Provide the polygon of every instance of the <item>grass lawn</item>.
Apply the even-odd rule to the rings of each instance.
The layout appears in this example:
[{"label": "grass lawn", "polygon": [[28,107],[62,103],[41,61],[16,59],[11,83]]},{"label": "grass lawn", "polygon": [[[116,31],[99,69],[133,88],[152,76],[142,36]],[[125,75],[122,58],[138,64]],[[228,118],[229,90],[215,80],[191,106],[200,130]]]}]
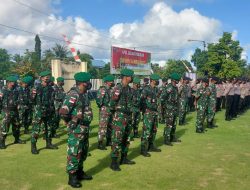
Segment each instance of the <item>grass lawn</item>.
[{"label": "grass lawn", "polygon": [[[216,122],[219,127],[215,129],[210,129],[204,134],[195,134],[195,112],[187,115],[188,124],[184,126],[177,126],[177,135],[181,138],[182,142],[171,147],[163,145],[163,129],[164,125],[159,125],[158,130],[156,144],[162,149],[162,153],[152,153],[150,158],[146,158],[140,155],[140,140],[137,139],[131,143],[129,154],[129,158],[135,161],[136,165],[121,165],[122,172],[114,172],[109,168],[110,162],[110,149],[103,151],[97,149],[98,111],[93,102],[94,112],[94,120],[91,125],[90,144],[90,151],[91,155],[85,163],[85,170],[95,178],[91,181],[82,181],[83,189],[130,189],[193,190],[198,189],[217,190],[250,190],[250,111],[230,122],[224,121],[224,112],[219,112],[216,116]],[[67,175],[65,171],[66,157],[66,149],[67,135],[63,125],[58,132],[62,136],[58,139],[52,141],[59,146],[59,150],[50,150],[44,149],[45,145],[45,141],[40,137],[37,144],[40,151],[39,155],[32,155],[30,151],[30,141],[25,145],[12,145],[14,139],[12,135],[7,136],[7,144],[9,145],[6,150],[0,150],[0,189],[6,190],[8,189],[13,190],[20,189],[24,190],[33,189],[60,190],[67,189],[71,189],[67,184]],[[22,135],[21,139],[30,140],[30,135]]]}]

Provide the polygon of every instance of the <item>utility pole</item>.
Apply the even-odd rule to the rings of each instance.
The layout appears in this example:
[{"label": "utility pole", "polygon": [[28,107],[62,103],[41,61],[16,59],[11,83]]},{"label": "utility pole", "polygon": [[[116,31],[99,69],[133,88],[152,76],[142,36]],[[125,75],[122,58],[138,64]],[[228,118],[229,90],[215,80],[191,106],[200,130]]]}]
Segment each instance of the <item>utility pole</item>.
[{"label": "utility pole", "polygon": [[204,50],[205,52],[206,46],[206,42],[203,40],[189,39],[187,40],[190,42],[194,42],[192,41],[199,42],[203,43]]}]

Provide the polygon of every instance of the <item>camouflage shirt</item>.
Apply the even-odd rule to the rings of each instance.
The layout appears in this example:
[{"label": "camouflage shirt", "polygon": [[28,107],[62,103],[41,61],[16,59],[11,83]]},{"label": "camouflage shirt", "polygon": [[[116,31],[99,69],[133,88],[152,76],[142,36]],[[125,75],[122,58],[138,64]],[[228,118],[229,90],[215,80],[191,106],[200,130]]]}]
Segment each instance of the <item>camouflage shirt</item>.
[{"label": "camouflage shirt", "polygon": [[142,96],[142,103],[143,103],[145,107],[145,111],[148,110],[153,111],[157,111],[158,107],[157,101],[158,89],[157,87],[152,87],[149,85],[145,87],[144,86],[142,93],[141,98]]},{"label": "camouflage shirt", "polygon": [[66,94],[63,87],[61,86],[55,85],[53,86],[54,92],[54,99],[55,109],[59,109],[61,106],[64,100]]},{"label": "camouflage shirt", "polygon": [[133,112],[139,112],[141,107],[141,91],[140,89],[136,89],[136,90],[132,88],[131,90],[132,94],[132,98]]},{"label": "camouflage shirt", "polygon": [[202,84],[197,90],[196,95],[197,100],[198,98],[197,104],[197,108],[200,109],[206,109],[206,108],[208,104],[208,99],[210,91],[208,87],[206,87]]},{"label": "camouflage shirt", "polygon": [[100,107],[104,106],[108,107],[109,105],[111,93],[111,88],[110,88],[107,86],[101,86],[97,93],[97,95],[96,102],[99,108],[102,108]]},{"label": "camouflage shirt", "polygon": [[19,87],[18,90],[19,95],[19,99],[18,103],[20,108],[27,109],[31,106],[31,94],[30,89],[29,87],[23,88],[25,87]]},{"label": "camouflage shirt", "polygon": [[169,83],[163,91],[160,97],[162,103],[165,107],[167,110],[171,110],[172,111],[176,114],[178,110],[178,88],[171,83]]},{"label": "camouflage shirt", "polygon": [[18,102],[18,92],[16,88],[12,89],[8,89],[5,85],[0,91],[0,111],[3,110],[17,110]]}]

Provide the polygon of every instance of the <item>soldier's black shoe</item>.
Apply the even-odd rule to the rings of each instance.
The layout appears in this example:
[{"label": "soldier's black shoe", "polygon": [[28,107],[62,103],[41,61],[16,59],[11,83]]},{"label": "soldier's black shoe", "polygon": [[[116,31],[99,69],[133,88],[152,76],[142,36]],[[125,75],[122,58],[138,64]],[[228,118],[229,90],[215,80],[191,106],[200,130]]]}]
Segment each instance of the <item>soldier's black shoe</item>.
[{"label": "soldier's black shoe", "polygon": [[196,129],[196,133],[204,133],[204,130],[200,129]]},{"label": "soldier's black shoe", "polygon": [[150,146],[149,144],[148,152],[161,152],[161,149],[158,148],[153,145],[155,144],[151,144]]},{"label": "soldier's black shoe", "polygon": [[53,134],[52,138],[60,138],[60,136],[55,133],[56,134]]},{"label": "soldier's black shoe", "polygon": [[127,155],[125,154],[121,156],[120,165],[124,164],[131,165],[135,164],[135,162],[128,159],[127,160]]},{"label": "soldier's black shoe", "polygon": [[14,144],[26,144],[26,142],[18,138],[15,138]]},{"label": "soldier's black shoe", "polygon": [[27,129],[25,129],[24,132],[24,134],[29,134],[29,130]]},{"label": "soldier's black shoe", "polygon": [[172,143],[173,142],[181,142],[181,140],[175,137],[177,136],[174,135],[170,137],[172,138],[170,139]]},{"label": "soldier's black shoe", "polygon": [[86,174],[83,170],[83,168],[79,168],[81,169],[77,170],[77,176],[78,180],[91,180],[94,178],[91,176]]},{"label": "soldier's black shoe", "polygon": [[112,161],[110,167],[113,171],[121,171],[121,170],[118,163],[117,162],[117,158],[112,158]]},{"label": "soldier's black shoe", "polygon": [[0,149],[6,149],[5,140],[5,138],[1,138],[3,139],[0,139]]},{"label": "soldier's black shoe", "polygon": [[103,150],[107,150],[107,149],[103,144],[103,142],[99,141],[98,144],[98,149]]},{"label": "soldier's black shoe", "polygon": [[82,187],[82,186],[80,182],[77,177],[77,173],[69,173],[69,177],[68,184],[69,185],[74,188],[78,188]]},{"label": "soldier's black shoe", "polygon": [[36,143],[31,143],[31,153],[34,154],[39,154],[38,149],[37,151]]},{"label": "soldier's black shoe", "polygon": [[173,146],[173,144],[169,141],[164,141],[164,144],[169,146]]},{"label": "soldier's black shoe", "polygon": [[49,149],[58,149],[58,147],[57,146],[52,144],[52,140],[50,139],[46,139],[46,148]]},{"label": "soldier's black shoe", "polygon": [[139,136],[138,131],[137,131],[135,132],[134,133],[133,139],[134,138],[140,138],[140,134]]},{"label": "soldier's black shoe", "polygon": [[151,154],[146,151],[141,151],[141,155],[145,157],[151,157]]}]

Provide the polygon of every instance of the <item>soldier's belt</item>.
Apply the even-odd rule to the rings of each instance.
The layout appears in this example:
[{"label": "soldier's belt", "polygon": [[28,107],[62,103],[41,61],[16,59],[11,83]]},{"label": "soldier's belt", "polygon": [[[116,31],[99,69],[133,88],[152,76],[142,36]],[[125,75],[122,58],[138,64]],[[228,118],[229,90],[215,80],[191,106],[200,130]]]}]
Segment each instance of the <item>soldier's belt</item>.
[{"label": "soldier's belt", "polygon": [[13,107],[7,107],[3,108],[3,110],[16,111],[17,111],[17,106]]}]

